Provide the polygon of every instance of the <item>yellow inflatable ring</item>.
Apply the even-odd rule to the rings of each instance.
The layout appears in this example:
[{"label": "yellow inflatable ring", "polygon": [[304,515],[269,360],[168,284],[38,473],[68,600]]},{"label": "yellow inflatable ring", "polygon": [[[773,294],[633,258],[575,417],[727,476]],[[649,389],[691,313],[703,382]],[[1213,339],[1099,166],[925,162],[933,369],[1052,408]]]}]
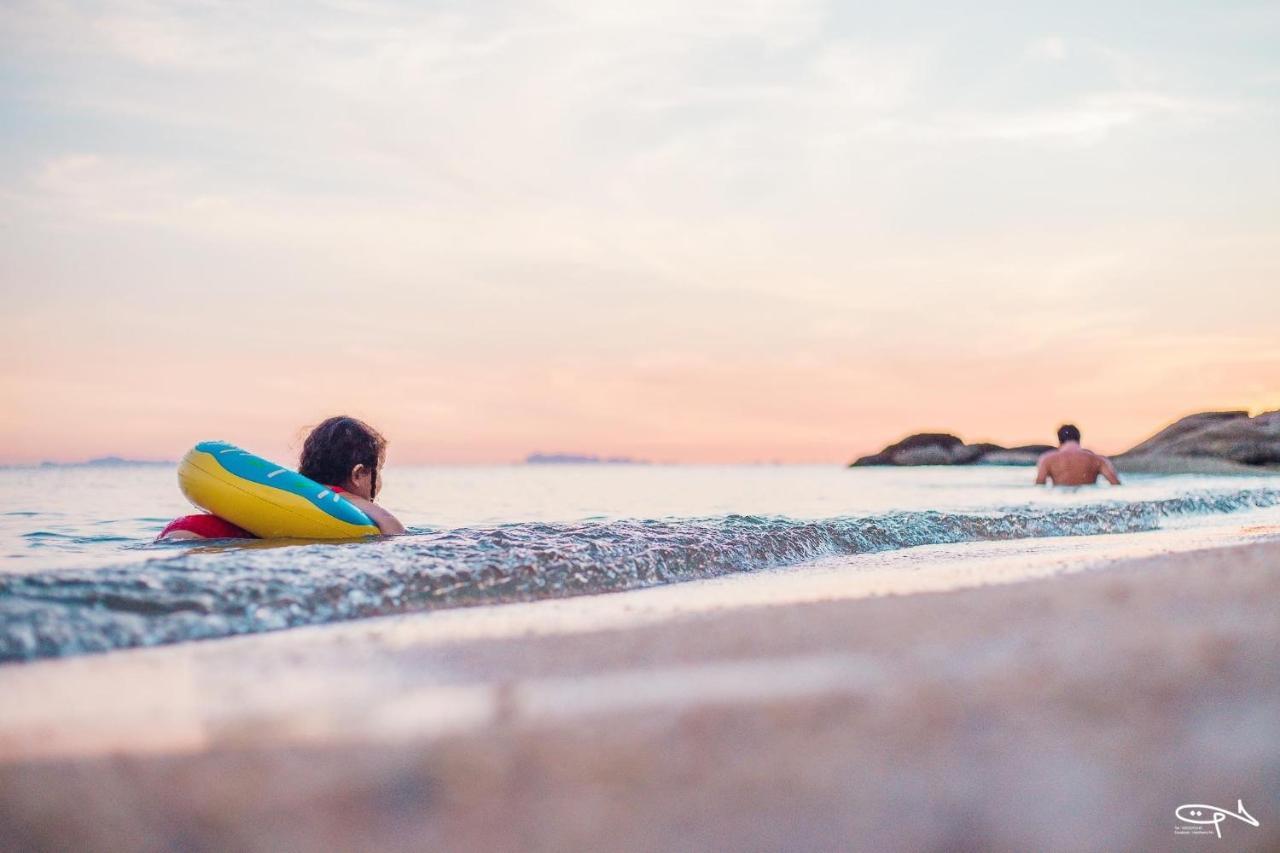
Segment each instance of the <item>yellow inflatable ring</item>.
[{"label": "yellow inflatable ring", "polygon": [[197,444],[178,464],[178,478],[181,491],[193,504],[262,538],[331,539],[349,539],[379,534],[379,530],[365,513],[338,493],[295,472],[222,441],[208,441]]}]

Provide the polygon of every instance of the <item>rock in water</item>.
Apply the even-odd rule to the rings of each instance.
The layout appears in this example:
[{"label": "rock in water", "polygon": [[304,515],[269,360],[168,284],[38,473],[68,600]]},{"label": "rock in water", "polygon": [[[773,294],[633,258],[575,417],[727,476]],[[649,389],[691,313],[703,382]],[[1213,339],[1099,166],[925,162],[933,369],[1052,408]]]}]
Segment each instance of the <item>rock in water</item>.
[{"label": "rock in water", "polygon": [[951,450],[956,447],[962,447],[964,442],[956,436],[945,433],[922,433],[913,435],[887,447],[879,453],[859,458],[850,466],[951,464]]},{"label": "rock in water", "polygon": [[1248,465],[1280,465],[1280,410],[1250,418],[1247,412],[1239,411],[1201,413],[1182,418],[1117,458],[1129,461],[1139,461],[1157,457],[1212,458]]},{"label": "rock in water", "polygon": [[[1194,414],[1180,419],[1128,451],[1115,457],[1122,470],[1157,473],[1252,473],[1250,466],[1280,466],[1280,409],[1250,418],[1247,411],[1223,411]],[[921,433],[912,435],[875,454],[858,458],[850,467],[887,465],[902,466],[976,464],[1034,465],[1041,454],[1054,448],[1047,445],[1031,445],[1013,448],[987,443],[966,444],[957,436],[947,433]]]},{"label": "rock in water", "polygon": [[1000,445],[989,443],[966,444],[957,436],[946,433],[922,433],[913,435],[887,447],[878,453],[857,459],[850,467],[893,465],[898,466],[984,464],[1035,464],[1040,454],[1053,448],[1046,445],[1031,445],[1014,448],[1006,448]]}]

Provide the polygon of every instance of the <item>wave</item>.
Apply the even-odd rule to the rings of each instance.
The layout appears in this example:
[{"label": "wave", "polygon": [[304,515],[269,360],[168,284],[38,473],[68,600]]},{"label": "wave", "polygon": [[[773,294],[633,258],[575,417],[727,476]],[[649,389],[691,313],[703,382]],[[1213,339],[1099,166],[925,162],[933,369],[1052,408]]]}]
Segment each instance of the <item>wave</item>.
[{"label": "wave", "polygon": [[225,544],[160,543],[155,558],[139,564],[0,576],[0,661],[17,661],[235,635],[382,615],[619,591],[797,564],[824,557],[867,553],[931,544],[1137,532],[1157,529],[1169,518],[1280,506],[1280,489],[1257,488],[1221,493],[1207,492],[1157,500],[1062,507],[1025,507],[986,512],[909,511],[811,521],[737,514],[716,518],[603,521],[571,524],[535,523],[418,532],[404,537],[339,544],[281,545],[277,543]]},{"label": "wave", "polygon": [[21,534],[22,539],[27,540],[28,544],[34,547],[53,545],[59,546],[72,545],[92,545],[111,542],[127,542],[131,541],[130,537],[110,534],[94,536],[87,536],[43,530],[38,530]]}]

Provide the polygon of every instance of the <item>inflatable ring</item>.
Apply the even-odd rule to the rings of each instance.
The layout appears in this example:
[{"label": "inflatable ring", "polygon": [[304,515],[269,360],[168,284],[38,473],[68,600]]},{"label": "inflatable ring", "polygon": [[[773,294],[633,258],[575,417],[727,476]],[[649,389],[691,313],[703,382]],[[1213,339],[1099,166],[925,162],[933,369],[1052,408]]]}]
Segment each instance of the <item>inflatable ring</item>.
[{"label": "inflatable ring", "polygon": [[379,529],[364,512],[342,496],[302,475],[222,441],[208,441],[197,444],[177,465],[180,490],[194,504],[262,538],[347,539],[379,534]]}]

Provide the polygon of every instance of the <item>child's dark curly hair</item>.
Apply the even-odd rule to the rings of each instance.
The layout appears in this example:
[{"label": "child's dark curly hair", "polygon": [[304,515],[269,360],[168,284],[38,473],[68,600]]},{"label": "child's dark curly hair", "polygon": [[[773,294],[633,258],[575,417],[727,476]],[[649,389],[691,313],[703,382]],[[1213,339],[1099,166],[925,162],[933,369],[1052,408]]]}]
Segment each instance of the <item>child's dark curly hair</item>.
[{"label": "child's dark curly hair", "polygon": [[377,472],[385,458],[386,440],[380,433],[360,420],[347,416],[335,416],[327,419],[312,429],[305,441],[300,456],[298,472],[321,484],[340,485],[346,482],[356,464],[365,464],[372,474],[371,494],[377,495]]}]

